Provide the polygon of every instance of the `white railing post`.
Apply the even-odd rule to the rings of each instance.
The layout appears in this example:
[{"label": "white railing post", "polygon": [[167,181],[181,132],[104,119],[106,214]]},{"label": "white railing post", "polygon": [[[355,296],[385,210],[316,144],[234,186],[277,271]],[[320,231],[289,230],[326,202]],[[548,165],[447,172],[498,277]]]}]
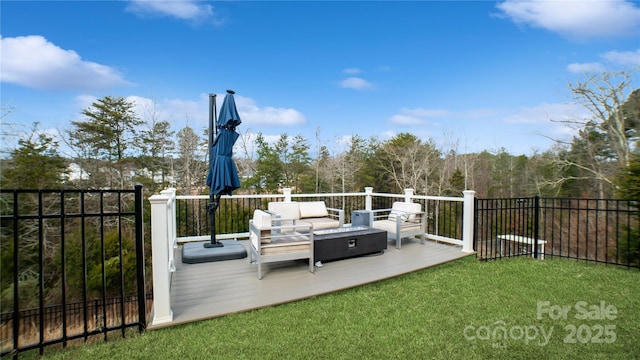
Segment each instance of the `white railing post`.
[{"label": "white railing post", "polygon": [[[163,195],[169,197],[169,199],[166,210],[167,212],[167,230],[169,235],[168,242],[170,249],[177,249],[177,230],[176,223],[177,219],[176,214],[176,188],[170,188],[159,192]],[[169,257],[170,271],[175,272],[174,251],[169,251]]]},{"label": "white railing post", "polygon": [[372,210],[372,197],[373,187],[365,187],[365,210],[370,211]]},{"label": "white railing post", "polygon": [[284,200],[284,202],[292,202],[291,193],[291,188],[283,188]]},{"label": "white railing post", "polygon": [[474,222],[474,205],[475,191],[471,190],[462,191],[464,195],[463,216],[463,232],[462,237],[463,239],[462,252],[473,253]]},{"label": "white railing post", "polygon": [[170,219],[172,215],[171,204],[176,199],[165,193],[160,195],[154,195],[149,198],[151,205],[151,230],[152,252],[153,291],[154,295],[153,316],[152,325],[170,322],[173,322],[173,313],[171,309],[170,296],[171,269],[173,265],[171,260],[174,249],[169,245],[174,243],[174,231],[171,227],[176,218]]},{"label": "white railing post", "polygon": [[412,202],[412,200],[414,193],[414,189],[404,189],[405,197],[405,202],[410,203]]}]

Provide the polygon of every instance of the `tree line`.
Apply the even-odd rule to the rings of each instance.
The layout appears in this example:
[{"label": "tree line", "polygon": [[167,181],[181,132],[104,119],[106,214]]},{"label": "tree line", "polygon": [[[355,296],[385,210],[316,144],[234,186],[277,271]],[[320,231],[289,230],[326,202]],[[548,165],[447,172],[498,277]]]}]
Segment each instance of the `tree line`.
[{"label": "tree line", "polygon": [[[406,131],[386,140],[352,136],[346,150],[336,151],[321,142],[318,128],[312,157],[312,141],[300,135],[281,134],[276,142],[268,142],[260,132],[250,144],[248,135],[242,136],[234,155],[242,181],[241,192],[254,193],[275,192],[287,186],[299,193],[361,191],[367,185],[381,192],[400,192],[405,188],[413,188],[418,194],[437,195],[459,195],[462,190],[474,189],[479,197],[558,196],[606,198],[616,197],[638,198],[640,122],[640,89],[631,90],[633,76],[627,72],[585,75],[583,80],[568,86],[576,101],[592,114],[588,119],[571,118],[560,122],[577,130],[571,142],[559,142],[550,149],[530,155],[513,155],[505,149],[460,154],[458,141],[452,136],[446,145],[437,146],[433,139],[421,139]],[[17,146],[0,159],[2,171],[0,178],[2,188],[70,188],[85,189],[128,188],[140,182],[148,195],[172,185],[182,194],[206,194],[205,181],[208,169],[207,129],[196,130],[188,125],[176,132],[169,121],[161,119],[155,104],[148,112],[149,121],[143,122],[134,110],[134,103],[123,97],[105,96],[82,111],[83,120],[76,120],[58,137],[41,131],[37,122],[28,134],[18,139]],[[60,140],[73,152],[71,156],[60,156]],[[4,111],[3,119],[11,113]]]}]

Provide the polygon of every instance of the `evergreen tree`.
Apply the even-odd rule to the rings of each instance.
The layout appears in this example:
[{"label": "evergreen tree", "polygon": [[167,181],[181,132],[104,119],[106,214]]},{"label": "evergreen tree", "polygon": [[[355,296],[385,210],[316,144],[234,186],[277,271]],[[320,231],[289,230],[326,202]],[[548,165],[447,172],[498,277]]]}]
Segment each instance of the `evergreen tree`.
[{"label": "evergreen tree", "polygon": [[[172,161],[171,155],[175,148],[175,144],[172,139],[175,133],[171,128],[171,124],[167,121],[156,121],[154,119],[147,130],[141,131],[139,141],[142,154],[138,157],[139,161],[138,170],[146,169],[149,173],[147,186],[152,193],[167,186],[168,182],[166,180],[171,171]],[[161,177],[158,185],[157,177]]]},{"label": "evergreen tree", "polygon": [[314,189],[311,165],[311,159],[309,155],[309,150],[310,146],[308,140],[301,135],[296,135],[292,140],[290,146],[290,151],[284,151],[288,155],[284,160],[289,170],[289,185],[299,193],[311,192]]},{"label": "evergreen tree", "polygon": [[330,162],[331,157],[329,151],[330,150],[324,145],[320,147],[318,156],[315,162],[317,172],[316,189],[316,193],[326,192],[330,192],[331,173],[328,169]]},{"label": "evergreen tree", "polygon": [[18,141],[18,147],[10,153],[10,158],[7,160],[3,160],[2,169],[0,175],[1,187],[7,189],[58,189],[66,184],[68,173],[68,161],[58,154],[58,142],[48,135],[38,130],[38,123],[35,123],[31,133],[28,137],[23,138]]},{"label": "evergreen tree", "polygon": [[345,166],[348,171],[345,172],[346,177],[344,183],[343,192],[359,191],[363,191],[365,187],[372,186],[374,177],[367,173],[368,148],[365,139],[356,134],[351,136],[351,141],[349,149],[345,155]]},{"label": "evergreen tree", "polygon": [[[256,138],[256,150],[257,156],[255,168],[256,170],[247,183],[254,187],[258,193],[267,192],[276,192],[280,187],[283,177],[284,167],[281,159],[275,148],[269,145],[262,134],[263,133],[259,133]],[[286,137],[286,133],[280,136],[282,137]]]},{"label": "evergreen tree", "polygon": [[[133,147],[136,134],[136,127],[142,123],[133,110],[134,104],[122,97],[115,97],[107,96],[94,102],[92,106],[82,111],[85,121],[72,121],[73,128],[68,132],[72,145],[81,149],[80,153],[90,156],[80,166],[88,166],[87,163],[93,163],[93,168],[88,171],[94,179],[93,186],[102,187],[106,186],[123,188],[129,185],[128,181],[131,169],[131,155],[130,151]],[[105,183],[99,178],[102,173],[106,173]]]},{"label": "evergreen tree", "polygon": [[465,190],[465,180],[464,176],[462,172],[458,167],[452,174],[448,181],[449,186],[448,187],[444,194],[446,196],[461,196],[463,191]]},{"label": "evergreen tree", "polygon": [[618,179],[617,184],[617,190],[616,194],[623,199],[635,201],[640,207],[640,153],[636,153],[632,155],[629,166],[625,170]]}]

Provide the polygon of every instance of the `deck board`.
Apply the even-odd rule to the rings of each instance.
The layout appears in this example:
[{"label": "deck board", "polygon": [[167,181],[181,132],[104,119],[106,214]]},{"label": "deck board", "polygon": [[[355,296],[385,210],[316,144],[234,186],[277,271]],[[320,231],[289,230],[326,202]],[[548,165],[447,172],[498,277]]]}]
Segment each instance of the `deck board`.
[{"label": "deck board", "polygon": [[[171,305],[174,317],[173,322],[156,325],[149,325],[149,329],[167,327],[285,303],[329,293],[397,276],[451,261],[469,255],[461,251],[461,247],[437,243],[431,241],[421,244],[417,241],[403,241],[401,250],[396,249],[392,242],[384,254],[360,257],[324,263],[323,267],[315,269],[315,273],[308,272],[308,261],[294,261],[263,264],[263,280],[257,280],[257,266],[249,263],[249,258],[216,262],[193,264],[182,264],[180,247],[175,251],[176,270],[173,274],[171,288]],[[247,247],[248,241],[244,240],[239,242]]]}]

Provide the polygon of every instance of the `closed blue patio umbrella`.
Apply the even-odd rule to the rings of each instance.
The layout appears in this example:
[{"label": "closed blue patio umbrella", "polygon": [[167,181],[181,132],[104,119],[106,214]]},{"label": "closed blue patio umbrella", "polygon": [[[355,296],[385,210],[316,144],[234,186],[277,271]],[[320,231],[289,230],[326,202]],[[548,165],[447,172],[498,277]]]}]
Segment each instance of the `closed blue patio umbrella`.
[{"label": "closed blue patio umbrella", "polygon": [[210,189],[210,201],[208,207],[208,211],[211,227],[211,239],[205,243],[195,242],[185,244],[182,248],[182,262],[190,264],[217,261],[238,259],[247,257],[247,252],[243,245],[234,240],[227,240],[217,241],[215,231],[215,213],[219,205],[221,195],[231,195],[234,190],[240,187],[240,183],[235,164],[232,158],[233,147],[239,135],[235,130],[241,121],[236,108],[232,90],[228,90],[222,105],[219,119],[216,120],[216,94],[210,94],[209,124],[209,169],[206,184]]},{"label": "closed blue patio umbrella", "polygon": [[[211,242],[204,247],[219,247],[224,245],[216,240],[215,229],[215,212],[219,205],[221,195],[231,195],[234,190],[240,187],[240,183],[235,164],[232,158],[233,147],[239,135],[235,130],[237,126],[241,124],[241,120],[237,111],[232,90],[227,90],[227,94],[222,104],[219,117],[215,123],[215,139],[213,139],[214,120],[210,118],[209,144],[210,142],[210,164],[206,184],[210,189],[210,202],[208,210],[211,222]],[[214,111],[215,109],[215,99],[214,101]]]}]

